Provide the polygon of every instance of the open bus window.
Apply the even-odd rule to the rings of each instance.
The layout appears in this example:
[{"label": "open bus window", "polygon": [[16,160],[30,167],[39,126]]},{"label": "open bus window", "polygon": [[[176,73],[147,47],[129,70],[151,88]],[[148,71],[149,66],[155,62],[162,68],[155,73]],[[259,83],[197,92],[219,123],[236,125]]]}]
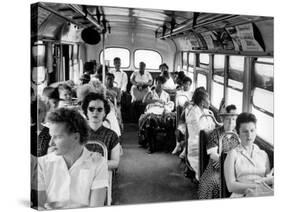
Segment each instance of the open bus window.
[{"label": "open bus window", "polygon": [[237,112],[240,113],[242,112],[243,96],[243,95],[242,91],[239,91],[228,87],[227,90],[228,95],[227,96],[227,101],[226,101],[228,105],[233,104],[237,107]]},{"label": "open bus window", "polygon": [[157,52],[152,50],[136,50],[134,53],[134,66],[137,68],[139,68],[139,64],[140,62],[144,62],[146,65],[146,69],[158,70],[159,69],[159,65],[162,64],[162,59],[161,55]]},{"label": "open bus window", "polygon": [[206,75],[198,73],[197,78],[197,87],[201,87],[201,86],[205,88],[206,90],[207,86],[207,79]]},{"label": "open bus window", "polygon": [[255,61],[254,68],[255,73],[254,80],[254,84],[255,88],[253,93],[252,102],[252,111],[256,116],[258,121],[257,124],[257,135],[267,142],[273,145],[274,140],[273,137],[273,131],[274,123],[273,116],[274,109],[273,80],[273,58],[259,58]]},{"label": "open bus window", "polygon": [[234,69],[240,71],[244,71],[244,57],[242,56],[230,56],[229,59],[229,69]]},{"label": "open bus window", "polygon": [[222,99],[224,96],[224,88],[223,84],[219,83],[215,81],[212,81],[212,89],[211,102],[213,106],[217,109],[219,109],[220,104]]},{"label": "open bus window", "polygon": [[188,63],[188,57],[187,59],[188,55],[187,52],[183,52],[182,55],[182,69],[185,73],[187,71]]},{"label": "open bus window", "polygon": [[253,107],[252,109],[252,113],[255,114],[255,115],[257,119],[257,135],[267,142],[273,145],[274,141],[273,137],[274,133],[273,132],[274,128],[274,124],[273,117],[270,116]]},{"label": "open bus window", "polygon": [[[113,61],[115,57],[119,57],[121,60],[121,68],[129,68],[130,64],[130,51],[128,49],[122,48],[117,48],[113,47],[115,48],[106,48],[105,51],[105,60],[108,61],[109,61],[109,67],[114,67]],[[103,51],[101,51],[100,56],[100,64],[102,64],[103,58]]]},{"label": "open bus window", "polygon": [[218,71],[220,70],[220,72],[223,72],[224,71],[225,57],[224,55],[214,55],[214,69]]},{"label": "open bus window", "polygon": [[194,65],[195,57],[195,53],[189,53],[188,60],[188,66],[189,66],[193,67]]},{"label": "open bus window", "polygon": [[199,67],[204,68],[208,68],[209,66],[209,54],[200,54],[199,57]]}]

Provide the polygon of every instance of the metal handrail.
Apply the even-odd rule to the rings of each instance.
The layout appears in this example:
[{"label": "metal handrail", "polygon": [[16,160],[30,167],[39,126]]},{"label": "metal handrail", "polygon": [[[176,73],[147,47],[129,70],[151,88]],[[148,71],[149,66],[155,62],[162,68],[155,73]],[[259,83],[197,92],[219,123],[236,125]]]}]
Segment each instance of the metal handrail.
[{"label": "metal handrail", "polygon": [[205,117],[211,117],[214,123],[218,126],[223,126],[223,123],[217,121],[215,117],[213,112],[210,110],[208,110],[208,113],[210,114],[205,114],[201,115],[200,119],[198,120],[200,120]]}]

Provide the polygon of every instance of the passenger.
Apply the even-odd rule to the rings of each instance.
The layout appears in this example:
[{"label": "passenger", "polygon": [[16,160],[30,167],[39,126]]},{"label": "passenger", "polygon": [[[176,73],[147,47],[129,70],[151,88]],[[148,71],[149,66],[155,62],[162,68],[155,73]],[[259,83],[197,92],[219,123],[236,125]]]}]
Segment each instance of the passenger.
[{"label": "passenger", "polygon": [[236,123],[236,130],[239,136],[241,143],[234,149],[229,152],[226,158],[224,165],[224,172],[226,183],[228,190],[232,193],[231,197],[256,196],[273,195],[273,190],[269,187],[273,185],[273,177],[270,172],[270,164],[268,156],[266,152],[262,150],[254,143],[256,136],[256,118],[253,114],[244,112],[240,114],[237,118]]},{"label": "passenger", "polygon": [[107,146],[108,152],[108,167],[110,170],[118,168],[120,159],[120,145],[118,137],[116,133],[112,130],[108,128],[103,126],[103,122],[106,116],[110,111],[110,107],[107,100],[103,96],[99,94],[93,93],[89,93],[85,98],[83,102],[82,107],[84,113],[89,121],[90,130],[88,140],[97,140],[103,142]]},{"label": "passenger", "polygon": [[[182,79],[182,86],[180,86],[180,91],[179,89],[176,93],[176,104],[178,119],[180,119],[181,115],[183,119],[184,118],[183,114],[182,114],[186,105],[190,103],[192,98],[192,93],[190,90],[192,82],[191,78],[190,78],[186,76]],[[185,120],[181,121],[180,120],[177,124],[178,126],[176,132],[176,137],[177,139],[176,146],[172,152],[172,154],[176,154],[181,150],[183,145],[185,145],[184,136],[184,135],[186,132]],[[180,157],[183,158],[184,158],[185,154],[184,150]]]},{"label": "passenger", "polygon": [[162,104],[166,104],[170,101],[170,97],[168,93],[163,90],[163,85],[164,85],[166,80],[165,79],[163,76],[158,76],[156,79],[156,87],[150,91],[145,95],[143,99],[143,103],[149,104],[153,103],[158,102]]},{"label": "passenger", "polygon": [[[209,96],[207,92],[204,88],[200,87],[196,89],[192,98],[193,102],[194,105],[186,115],[186,121],[188,133],[188,147],[187,158],[189,162],[195,173],[195,177],[198,181],[199,177],[198,175],[199,173],[199,134],[200,130],[213,128],[212,123],[206,118],[205,117],[203,121],[201,118],[202,115],[208,114],[208,110],[210,103]],[[185,148],[184,151],[186,151]]]},{"label": "passenger", "polygon": [[127,88],[128,78],[126,73],[120,69],[121,65],[121,59],[119,57],[115,57],[114,60],[114,64],[115,70],[112,70],[111,72],[114,76],[114,83],[116,83],[116,87],[120,89],[122,95],[122,93],[127,91]]},{"label": "passenger", "polygon": [[106,78],[106,96],[115,101],[112,101],[117,105],[119,104],[120,106],[121,97],[121,93],[119,88],[114,86],[114,78],[115,78],[113,74],[111,73],[107,73]]},{"label": "passenger", "polygon": [[138,101],[142,101],[144,97],[148,92],[149,90],[149,86],[153,85],[152,84],[153,79],[151,75],[148,71],[145,71],[146,65],[144,62],[140,62],[139,65],[139,71],[136,71],[132,74],[130,79],[132,84],[131,91],[132,98],[132,102]]},{"label": "passenger", "polygon": [[58,104],[58,107],[64,107],[71,106],[72,104],[72,90],[70,86],[65,83],[58,85],[59,96],[60,100]]},{"label": "passenger", "polygon": [[90,207],[103,206],[106,198],[106,189],[108,186],[108,167],[104,158],[87,150],[84,146],[87,141],[88,133],[88,126],[86,121],[77,111],[66,108],[61,108],[51,111],[47,116],[47,121],[49,122],[50,134],[52,136],[51,145],[54,146],[54,151],[38,159],[38,185],[37,189],[38,195],[38,203],[39,209],[49,209]]},{"label": "passenger", "polygon": [[96,60],[91,60],[93,61],[85,62],[84,67],[84,74],[86,74],[90,76],[96,74],[97,65]]},{"label": "passenger", "polygon": [[[103,65],[100,65],[97,70],[96,75],[95,73],[94,78],[98,79],[100,82],[103,82],[102,77],[103,79]],[[105,66],[105,76],[108,72],[108,68],[109,67]]]},{"label": "passenger", "polygon": [[57,108],[59,101],[59,93],[58,88],[49,87],[45,87],[43,90],[42,97],[43,101],[44,101],[48,108],[48,110],[55,110],[53,109]]},{"label": "passenger", "polygon": [[227,138],[229,139],[224,139],[221,147],[219,147],[219,139],[223,136],[225,132],[235,132],[235,127],[237,115],[236,110],[236,105],[230,105],[226,107],[226,113],[221,113],[220,115],[223,121],[223,126],[217,128],[210,133],[207,145],[207,153],[210,157],[210,159],[207,167],[200,179],[199,184],[199,191],[198,193],[199,199],[209,199],[220,198],[220,191],[222,190],[221,185],[221,169],[219,148],[222,148],[222,152],[225,153],[236,147],[239,143],[239,141],[233,137]]},{"label": "passenger", "polygon": [[83,74],[79,79],[79,85],[81,85],[88,84],[90,81],[90,75],[86,74]]},{"label": "passenger", "polygon": [[106,76],[106,96],[113,102],[116,109],[116,113],[119,124],[121,129],[123,129],[123,125],[121,113],[121,92],[120,88],[114,86],[114,76],[112,73],[108,73]]},{"label": "passenger", "polygon": [[177,85],[177,88],[179,88],[183,85],[182,78],[183,80],[186,76],[184,72],[185,71],[180,71],[180,73],[179,71],[175,80]]},{"label": "passenger", "polygon": [[165,78],[165,83],[163,85],[163,89],[166,90],[172,90],[176,89],[176,86],[171,76],[170,77],[169,69],[168,65],[165,63],[164,63],[159,66],[159,70],[161,71],[161,74],[159,74]]},{"label": "passenger", "polygon": [[[90,83],[82,86],[77,90],[77,95],[79,103],[80,104],[82,104],[83,101],[86,96],[90,93],[95,93],[100,94],[104,96],[106,96],[106,87],[98,80],[93,80],[95,81],[90,81]],[[117,118],[116,109],[113,103],[109,102],[110,106],[110,110],[109,115],[108,113],[104,122],[104,125],[109,128],[113,130],[119,136],[121,136],[121,132],[119,124]]]}]

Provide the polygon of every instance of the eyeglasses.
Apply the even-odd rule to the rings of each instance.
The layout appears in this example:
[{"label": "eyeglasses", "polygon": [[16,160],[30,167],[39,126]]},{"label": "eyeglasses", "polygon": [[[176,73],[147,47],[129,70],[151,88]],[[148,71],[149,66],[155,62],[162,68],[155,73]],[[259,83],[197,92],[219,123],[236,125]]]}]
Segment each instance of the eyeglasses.
[{"label": "eyeglasses", "polygon": [[97,108],[93,107],[88,107],[88,109],[90,112],[94,112],[96,109],[98,112],[102,112],[103,110],[103,108],[101,107]]}]

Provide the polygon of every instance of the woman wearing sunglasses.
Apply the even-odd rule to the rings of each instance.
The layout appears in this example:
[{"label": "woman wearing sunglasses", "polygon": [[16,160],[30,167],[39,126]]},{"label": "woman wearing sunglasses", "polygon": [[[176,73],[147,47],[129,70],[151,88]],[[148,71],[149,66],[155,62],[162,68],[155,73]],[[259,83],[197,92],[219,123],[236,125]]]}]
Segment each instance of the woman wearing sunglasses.
[{"label": "woman wearing sunglasses", "polygon": [[108,102],[103,95],[95,93],[89,93],[84,99],[82,105],[82,109],[84,113],[87,118],[90,127],[89,138],[88,140],[95,140],[103,142],[107,146],[108,154],[108,166],[110,170],[118,168],[120,157],[120,145],[119,140],[117,135],[114,131],[103,126],[103,122],[106,116],[110,111],[110,107]]}]

